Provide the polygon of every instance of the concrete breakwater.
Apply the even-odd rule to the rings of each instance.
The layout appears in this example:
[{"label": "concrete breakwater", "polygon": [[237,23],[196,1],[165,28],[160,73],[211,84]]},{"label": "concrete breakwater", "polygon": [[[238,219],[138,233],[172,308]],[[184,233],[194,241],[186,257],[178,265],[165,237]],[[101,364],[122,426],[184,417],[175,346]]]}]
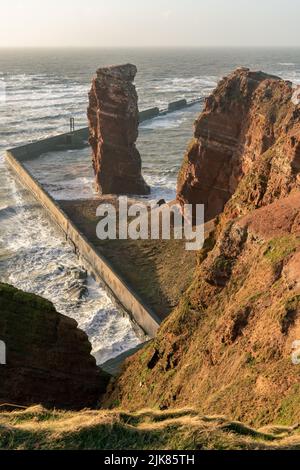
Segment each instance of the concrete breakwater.
[{"label": "concrete breakwater", "polygon": [[[6,159],[10,166],[17,175],[19,179],[31,192],[39,203],[46,209],[48,213],[74,247],[75,252],[82,260],[93,277],[104,282],[115,298],[145,332],[151,337],[155,336],[160,323],[159,319],[154,312],[152,312],[134,292],[113,268],[105,257],[97,252],[89,241],[79,230],[59,205],[24,166],[21,160],[26,160],[30,154],[30,147],[33,145],[33,152],[35,152],[35,144],[29,144],[21,149],[11,149],[6,152]],[[39,154],[35,153],[35,158]]]},{"label": "concrete breakwater", "polygon": [[178,111],[185,108],[190,107],[198,103],[204,102],[204,98],[199,98],[188,101],[184,99],[179,100],[169,103],[167,107],[163,109],[159,109],[158,107],[154,107],[140,112],[139,117],[140,123],[160,116],[164,116],[170,113]]},{"label": "concrete breakwater", "polygon": [[[88,127],[73,132],[62,134],[8,150],[6,154],[7,161],[22,183],[29,189],[36,199],[40,203],[63,232],[92,275],[97,279],[103,281],[116,299],[142,329],[151,337],[155,336],[161,320],[153,310],[139,297],[105,257],[97,251],[91,243],[64,211],[60,204],[56,201],[52,197],[23,164],[27,160],[36,159],[42,154],[50,152],[75,148],[82,148],[88,145]],[[158,115],[164,112],[155,108],[141,112],[140,122],[154,118],[158,110]],[[183,106],[182,101],[177,106]]]},{"label": "concrete breakwater", "polygon": [[[71,149],[84,147],[88,145],[89,129],[86,127],[74,131],[60,134],[23,145],[9,150],[20,161],[24,161],[27,159],[35,158],[44,153],[55,151]],[[167,108],[161,110],[157,107],[150,108],[142,111],[139,114],[140,123],[153,119],[160,116],[164,116],[168,114],[193,105],[204,102],[204,98],[199,98],[189,101],[185,100],[180,100],[170,103]]]}]

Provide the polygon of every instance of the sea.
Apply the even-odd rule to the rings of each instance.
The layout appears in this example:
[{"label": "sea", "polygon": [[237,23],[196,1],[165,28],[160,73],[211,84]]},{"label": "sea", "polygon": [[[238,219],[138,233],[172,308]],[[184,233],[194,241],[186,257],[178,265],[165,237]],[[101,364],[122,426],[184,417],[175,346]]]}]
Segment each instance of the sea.
[{"label": "sea", "polygon": [[[74,318],[89,337],[95,354],[101,363],[137,346],[143,339],[128,317],[109,294],[104,287],[87,275],[84,294],[78,298],[76,288],[84,270],[73,251],[60,232],[33,198],[18,182],[4,161],[5,149],[68,131],[70,117],[74,117],[76,129],[87,126],[86,112],[91,81],[97,67],[130,62],[137,66],[136,86],[141,110],[156,106],[162,109],[170,102],[182,98],[189,100],[208,96],[221,78],[240,66],[271,73],[291,81],[296,85],[300,83],[300,49],[195,48],[185,49],[120,49],[0,49],[0,282],[7,282],[26,291],[36,293],[52,301],[59,312]],[[152,190],[150,198],[170,200],[175,196],[177,175],[187,146],[193,135],[193,124],[201,109],[202,104],[198,103],[193,106],[146,122],[140,125],[137,145],[142,158],[144,176]],[[38,176],[55,199],[82,199],[94,196],[90,148],[79,151],[58,152],[54,155],[43,155],[31,165],[31,171]]]}]

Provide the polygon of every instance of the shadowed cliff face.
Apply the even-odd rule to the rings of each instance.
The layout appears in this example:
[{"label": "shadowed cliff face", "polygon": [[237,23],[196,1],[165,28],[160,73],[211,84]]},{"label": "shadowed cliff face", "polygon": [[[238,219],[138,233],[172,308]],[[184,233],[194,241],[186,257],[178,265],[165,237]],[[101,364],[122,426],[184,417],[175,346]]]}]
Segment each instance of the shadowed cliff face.
[{"label": "shadowed cliff face", "polygon": [[138,100],[136,90],[133,83],[137,70],[134,65],[128,64],[126,65],[109,67],[98,69],[96,78],[93,79],[91,90],[89,94],[88,121],[89,119],[90,136],[89,141],[93,151],[93,165],[96,177],[97,190],[102,194],[149,194],[150,190],[143,178],[141,172],[141,158],[135,144],[138,136]]},{"label": "shadowed cliff face", "polygon": [[49,406],[77,409],[96,405],[100,395],[105,392],[108,378],[96,365],[95,359],[91,355],[91,346],[85,333],[78,329],[75,321],[57,312],[51,303],[37,296],[23,292],[5,284],[0,284],[0,339],[6,343],[6,365],[0,365],[0,403],[9,403],[23,405],[42,404]]},{"label": "shadowed cliff face", "polygon": [[206,203],[208,219],[220,213],[215,230],[198,255],[198,263],[192,284],[184,295],[180,304],[163,323],[155,340],[129,360],[123,373],[114,385],[105,403],[110,403],[117,399],[125,407],[155,406],[163,409],[178,406],[193,405],[205,413],[220,414],[258,424],[277,423],[293,424],[300,421],[299,366],[292,361],[293,342],[300,339],[300,204],[299,177],[299,106],[291,101],[293,90],[290,84],[279,79],[246,70],[238,70],[222,81],[207,102],[205,110],[196,123],[196,138],[186,157],[179,178],[178,198],[181,202]]},{"label": "shadowed cliff face", "polygon": [[247,69],[239,69],[220,82],[213,94],[206,101],[205,108],[195,123],[194,138],[186,154],[178,179],[178,200],[182,203],[204,203],[206,211],[206,220],[209,220],[222,212],[226,203],[235,192],[240,181],[244,179],[244,187],[237,201],[229,207],[232,216],[244,213],[248,210],[271,202],[281,196],[286,196],[292,188],[299,187],[298,175],[300,168],[300,109],[291,102],[294,91],[291,83],[260,72],[252,72]]}]

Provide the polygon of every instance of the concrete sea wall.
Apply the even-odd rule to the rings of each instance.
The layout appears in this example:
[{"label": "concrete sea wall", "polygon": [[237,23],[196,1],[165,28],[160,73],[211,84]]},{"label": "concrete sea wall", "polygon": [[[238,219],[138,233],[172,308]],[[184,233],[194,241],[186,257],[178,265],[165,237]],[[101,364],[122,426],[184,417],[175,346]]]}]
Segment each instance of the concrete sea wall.
[{"label": "concrete sea wall", "polygon": [[[59,205],[43,187],[23,164],[27,160],[35,159],[42,154],[50,152],[75,148],[82,148],[88,145],[88,128],[83,128],[75,131],[54,136],[11,149],[6,151],[6,160],[19,179],[31,192],[39,203],[43,206],[54,221],[73,245],[75,250],[94,277],[104,282],[113,295],[120,304],[143,330],[151,337],[155,336],[161,321],[157,315],[148,307],[114,269],[111,264],[103,255],[99,254],[88,240],[78,229]],[[168,109],[160,110],[156,107],[149,109],[140,112],[140,122],[155,118],[202,101],[200,98],[189,102],[181,100],[169,104]]]},{"label": "concrete sea wall", "polygon": [[185,99],[181,99],[183,100],[180,100],[173,102],[168,105],[168,111],[171,112],[181,109],[185,108],[187,105],[187,100]]},{"label": "concrete sea wall", "polygon": [[88,128],[84,128],[78,130],[71,133],[60,134],[56,136],[46,138],[38,141],[14,148],[8,151],[9,152],[14,155],[15,158],[21,161],[29,160],[35,158],[44,153],[47,153],[53,151],[65,150],[75,148],[82,148],[88,145]]},{"label": "concrete sea wall", "polygon": [[76,253],[83,261],[88,268],[90,273],[97,279],[103,281],[116,299],[135,321],[150,337],[154,337],[160,324],[160,320],[154,312],[148,307],[143,302],[113,268],[108,260],[98,253],[87,239],[78,229],[64,212],[57,202],[53,199],[28,170],[27,170],[19,159],[27,159],[30,152],[31,143],[25,148],[23,147],[19,157],[13,148],[5,153],[7,161],[22,183],[29,189],[36,199],[46,210],[74,247]]},{"label": "concrete sea wall", "polygon": [[140,123],[141,123],[150,119],[152,119],[160,115],[160,111],[158,107],[153,107],[155,108],[148,109],[140,112],[139,115],[139,119]]}]

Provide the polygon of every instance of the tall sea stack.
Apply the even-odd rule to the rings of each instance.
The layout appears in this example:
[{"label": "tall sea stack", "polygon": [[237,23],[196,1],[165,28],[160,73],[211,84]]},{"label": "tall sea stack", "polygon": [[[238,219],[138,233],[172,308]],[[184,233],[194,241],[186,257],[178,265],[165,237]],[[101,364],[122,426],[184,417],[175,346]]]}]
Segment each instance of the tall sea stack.
[{"label": "tall sea stack", "polygon": [[102,194],[132,194],[145,195],[150,193],[150,189],[143,179],[141,172],[141,158],[135,144],[138,136],[139,115],[138,110],[138,99],[135,87],[133,83],[137,70],[136,66],[129,64],[102,68],[97,70],[97,75],[93,80],[89,98],[88,117],[90,134],[89,141],[93,151],[93,165],[95,173],[97,190]]}]

